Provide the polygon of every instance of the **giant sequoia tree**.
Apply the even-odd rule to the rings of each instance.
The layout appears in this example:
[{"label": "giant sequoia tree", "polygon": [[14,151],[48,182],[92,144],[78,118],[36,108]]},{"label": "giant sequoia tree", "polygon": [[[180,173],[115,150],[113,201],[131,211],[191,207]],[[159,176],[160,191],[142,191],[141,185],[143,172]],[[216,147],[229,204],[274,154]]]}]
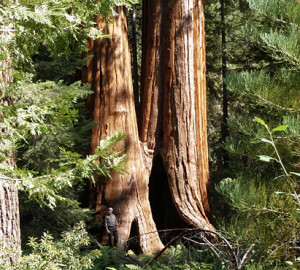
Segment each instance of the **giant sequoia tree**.
[{"label": "giant sequoia tree", "polygon": [[106,209],[106,205],[109,204],[113,206],[119,219],[120,244],[124,246],[129,236],[132,222],[136,221],[141,239],[140,243],[143,250],[151,252],[159,250],[162,246],[157,233],[155,224],[153,220],[150,205],[148,198],[148,190],[149,172],[145,173],[146,168],[143,159],[143,154],[141,146],[139,142],[134,104],[134,98],[130,62],[130,56],[128,44],[126,18],[122,7],[117,9],[119,15],[115,17],[112,24],[106,24],[99,15],[97,18],[98,27],[103,29],[104,32],[111,35],[111,39],[100,39],[89,43],[90,47],[93,51],[94,55],[93,60],[87,63],[87,72],[83,73],[83,80],[90,82],[94,91],[93,99],[91,101],[94,121],[98,124],[92,134],[92,151],[94,151],[101,139],[113,134],[117,131],[122,131],[127,133],[127,137],[123,144],[120,144],[120,150],[123,148],[128,155],[128,174],[123,175],[119,174],[112,174],[112,180],[106,179],[101,179],[97,186],[96,195],[96,210],[103,214]]},{"label": "giant sequoia tree", "polygon": [[205,42],[203,6],[203,1],[177,0],[175,1],[144,1],[144,17],[141,103],[139,133],[134,106],[126,20],[123,9],[118,9],[119,17],[114,17],[113,24],[108,24],[97,16],[97,25],[106,33],[111,35],[111,39],[102,39],[89,42],[90,54],[94,55],[93,59],[89,60],[83,74],[82,80],[90,83],[94,92],[88,103],[93,113],[93,119],[98,124],[92,135],[92,152],[102,138],[117,131],[126,131],[127,137],[123,147],[128,155],[128,175],[113,174],[113,179],[99,179],[96,190],[92,189],[96,210],[103,214],[108,204],[113,206],[118,217],[121,246],[124,246],[130,234],[132,224],[136,223],[140,239],[140,245],[143,251],[152,252],[160,249],[162,245],[156,231],[149,200],[149,184],[154,159],[159,156],[162,161],[160,165],[167,176],[159,181],[167,181],[173,202],[181,218],[188,224],[203,228],[212,228],[205,214],[209,211],[206,188],[208,183],[208,168],[206,122]]}]

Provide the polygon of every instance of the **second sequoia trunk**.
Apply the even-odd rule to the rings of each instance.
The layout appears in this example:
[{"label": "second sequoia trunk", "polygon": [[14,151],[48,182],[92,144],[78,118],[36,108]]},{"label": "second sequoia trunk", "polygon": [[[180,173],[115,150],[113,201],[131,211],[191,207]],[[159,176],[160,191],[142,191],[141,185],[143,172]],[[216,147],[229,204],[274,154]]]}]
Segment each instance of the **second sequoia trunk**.
[{"label": "second sequoia trunk", "polygon": [[206,109],[205,48],[204,15],[203,2],[194,0],[175,0],[171,1],[153,0],[143,0],[143,18],[144,22],[143,37],[142,86],[142,100],[141,107],[142,115],[140,125],[140,135],[142,142],[146,144],[148,149],[154,151],[154,155],[161,155],[164,164],[173,201],[179,214],[184,221],[195,226],[208,229],[212,228],[206,214],[209,210],[207,194],[208,174],[208,163]]}]

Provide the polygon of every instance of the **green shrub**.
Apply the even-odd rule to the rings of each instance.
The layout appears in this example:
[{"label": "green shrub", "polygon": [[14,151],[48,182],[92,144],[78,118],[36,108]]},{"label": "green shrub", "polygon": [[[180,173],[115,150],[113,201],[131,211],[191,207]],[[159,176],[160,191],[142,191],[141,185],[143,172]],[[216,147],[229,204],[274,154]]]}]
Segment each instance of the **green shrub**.
[{"label": "green shrub", "polygon": [[[63,232],[61,241],[54,241],[52,235],[45,233],[39,241],[35,238],[31,238],[28,245],[32,249],[30,254],[21,256],[14,264],[10,266],[1,264],[0,269],[11,270],[50,270],[62,270],[66,269],[71,270],[92,269],[94,259],[100,256],[100,250],[90,251],[82,251],[81,248],[90,244],[90,239],[86,230],[83,222],[80,222],[70,231]],[[11,255],[11,250],[3,248],[0,253],[0,258],[3,262],[8,260]]]},{"label": "green shrub", "polygon": [[[256,118],[257,122],[264,127],[267,132],[261,140],[265,144],[270,146],[271,156],[259,155],[258,159],[271,166],[275,165],[279,166],[278,170],[274,171],[274,175],[263,175],[259,170],[248,174],[244,174],[234,179],[228,178],[221,181],[216,190],[223,195],[225,200],[231,209],[230,216],[219,228],[226,232],[227,236],[235,245],[244,249],[255,243],[252,259],[261,266],[267,267],[261,269],[286,269],[290,263],[295,264],[297,260],[290,249],[299,237],[299,214],[300,202],[298,194],[299,192],[299,184],[297,178],[300,174],[295,172],[289,172],[289,166],[283,163],[281,153],[283,150],[278,148],[279,142],[275,141],[278,132],[287,132],[288,125],[282,125],[272,129],[261,119]],[[249,269],[254,269],[249,264]]]}]

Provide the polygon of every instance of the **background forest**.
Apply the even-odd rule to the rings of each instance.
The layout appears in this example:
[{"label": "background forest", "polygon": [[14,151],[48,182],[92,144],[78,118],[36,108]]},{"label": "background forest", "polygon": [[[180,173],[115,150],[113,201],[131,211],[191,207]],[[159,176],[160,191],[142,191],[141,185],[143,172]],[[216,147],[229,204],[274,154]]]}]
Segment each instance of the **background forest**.
[{"label": "background forest", "polygon": [[[144,88],[147,77],[145,50],[157,46],[155,60],[166,57],[163,46],[166,41],[158,45],[149,43],[154,37],[168,37],[166,20],[156,24],[157,32],[151,32],[150,26],[157,22],[153,12],[173,5],[172,2],[123,0],[84,1],[76,0],[68,1],[1,0],[0,5],[0,199],[1,206],[0,233],[0,269],[298,269],[300,265],[299,221],[300,207],[299,187],[300,173],[300,34],[300,3],[295,0],[204,0],[205,21],[207,128],[209,173],[208,197],[209,207],[202,201],[206,213],[194,223],[182,218],[185,214],[170,192],[167,182],[160,184],[154,179],[164,180],[171,174],[163,154],[155,156],[160,151],[169,153],[162,142],[158,144],[156,136],[147,147],[144,141],[140,142],[153,158],[150,171],[141,173],[149,177],[149,203],[140,203],[152,209],[154,223],[158,231],[159,243],[146,253],[141,238],[141,227],[135,215],[128,211],[129,226],[128,239],[122,249],[109,249],[106,245],[102,219],[106,208],[101,204],[109,191],[103,192],[101,187],[111,181],[130,181],[139,175],[138,167],[131,173],[134,162],[130,153],[139,152],[140,147],[134,144],[132,152],[125,151],[129,139],[138,132],[129,120],[131,133],[121,129],[123,119],[114,121],[119,125],[110,136],[103,136],[94,144],[99,125],[95,122],[95,109],[97,105],[97,73],[107,69],[116,60],[124,70],[131,65],[132,83],[129,77],[121,77],[134,94],[134,102],[122,100],[125,109],[137,119],[139,131],[143,129]],[[101,94],[101,113],[113,103],[107,99],[115,93],[111,90],[106,94]],[[116,54],[110,49],[126,42],[128,36],[131,63],[129,64],[125,44]],[[119,82],[109,73],[101,78],[101,84],[113,85]],[[125,21],[119,41],[111,41],[116,27]],[[164,246],[168,249],[162,254],[150,255]],[[131,195],[141,201],[144,197],[132,191]],[[176,2],[188,5],[194,1],[178,0]],[[161,63],[155,62],[154,74],[160,67]],[[6,221],[11,212],[14,216],[13,221]],[[211,232],[204,236],[202,229]],[[164,101],[158,100],[152,108]],[[113,128],[106,125],[105,132]],[[126,12],[127,25],[122,6]],[[153,85],[162,83],[158,79]]]}]

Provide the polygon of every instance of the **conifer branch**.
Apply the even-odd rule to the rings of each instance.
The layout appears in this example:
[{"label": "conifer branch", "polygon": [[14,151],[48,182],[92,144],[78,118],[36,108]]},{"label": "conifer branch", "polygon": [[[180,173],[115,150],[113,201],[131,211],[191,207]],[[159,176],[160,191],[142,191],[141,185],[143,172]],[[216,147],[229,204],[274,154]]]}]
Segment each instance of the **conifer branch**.
[{"label": "conifer branch", "polygon": [[264,98],[260,95],[256,93],[255,95],[261,100],[265,103],[272,106],[277,108],[281,110],[289,111],[295,113],[299,113],[300,111],[300,110],[296,110],[292,108],[289,108],[281,106],[272,102],[271,101]]}]

